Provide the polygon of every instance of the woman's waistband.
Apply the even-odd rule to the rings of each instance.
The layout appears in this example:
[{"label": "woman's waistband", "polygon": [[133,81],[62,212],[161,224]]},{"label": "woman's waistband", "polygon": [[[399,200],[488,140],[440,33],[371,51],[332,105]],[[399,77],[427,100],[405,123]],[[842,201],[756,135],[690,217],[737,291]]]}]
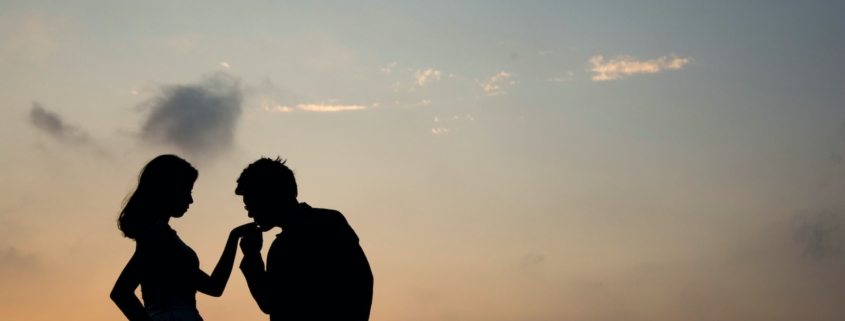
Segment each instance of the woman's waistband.
[{"label": "woman's waistband", "polygon": [[166,301],[153,302],[145,307],[146,311],[150,316],[154,316],[161,313],[168,312],[176,310],[192,310],[196,311],[196,302],[187,300],[168,300]]}]

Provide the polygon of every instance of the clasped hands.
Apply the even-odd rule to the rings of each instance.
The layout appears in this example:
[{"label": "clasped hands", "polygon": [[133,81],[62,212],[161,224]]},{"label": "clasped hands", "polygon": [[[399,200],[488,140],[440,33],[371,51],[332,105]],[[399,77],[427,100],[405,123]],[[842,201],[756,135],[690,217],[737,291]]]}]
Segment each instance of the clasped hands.
[{"label": "clasped hands", "polygon": [[240,247],[244,255],[259,253],[263,245],[263,239],[262,232],[255,223],[248,223],[237,227],[231,231],[230,237],[240,238]]}]

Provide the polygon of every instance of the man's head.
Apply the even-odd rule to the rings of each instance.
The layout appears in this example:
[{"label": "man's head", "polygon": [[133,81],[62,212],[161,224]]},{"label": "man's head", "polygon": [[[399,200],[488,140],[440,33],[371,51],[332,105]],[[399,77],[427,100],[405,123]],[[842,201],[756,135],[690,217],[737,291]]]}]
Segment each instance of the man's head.
[{"label": "man's head", "polygon": [[297,205],[297,187],[293,172],[285,164],[285,160],[279,159],[261,158],[244,169],[237,181],[236,195],[242,195],[245,206],[248,212],[248,216],[253,218],[261,230],[267,231],[276,226],[280,226],[290,211],[295,210]]}]

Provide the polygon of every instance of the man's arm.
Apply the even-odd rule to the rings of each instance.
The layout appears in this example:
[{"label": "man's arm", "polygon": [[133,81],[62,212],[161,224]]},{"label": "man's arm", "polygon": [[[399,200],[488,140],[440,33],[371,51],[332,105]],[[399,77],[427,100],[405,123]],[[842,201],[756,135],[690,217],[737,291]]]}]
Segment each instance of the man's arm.
[{"label": "man's arm", "polygon": [[239,266],[247,282],[251,294],[261,310],[266,314],[270,314],[272,305],[270,291],[270,286],[268,282],[267,272],[265,270],[265,265],[260,252],[263,243],[261,231],[256,231],[246,234],[241,238],[240,246],[244,256]]}]

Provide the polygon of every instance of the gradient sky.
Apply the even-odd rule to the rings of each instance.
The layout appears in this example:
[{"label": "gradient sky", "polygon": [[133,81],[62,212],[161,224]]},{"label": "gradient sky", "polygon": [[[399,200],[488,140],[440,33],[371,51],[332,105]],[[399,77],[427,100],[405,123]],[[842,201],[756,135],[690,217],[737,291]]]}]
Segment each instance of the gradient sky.
[{"label": "gradient sky", "polygon": [[[178,153],[200,170],[190,212],[171,223],[185,242],[197,251],[205,271],[213,269],[230,229],[248,220],[239,196],[234,195],[235,181],[242,168],[262,155],[287,157],[298,178],[301,202],[341,211],[359,235],[376,277],[372,320],[844,320],[845,310],[845,2],[839,1],[529,1],[335,1],[315,3],[287,1],[3,1],[0,7],[0,316],[4,320],[118,320],[123,317],[107,295],[135,246],[122,236],[114,224],[123,198],[132,191],[142,165],[160,153]],[[206,320],[265,320],[250,296],[237,268],[222,298],[198,295],[199,310]],[[182,89],[210,93],[210,98],[191,105],[175,98]],[[186,118],[173,111],[185,107],[227,111]],[[155,114],[177,123],[177,133],[149,125]]]}]

